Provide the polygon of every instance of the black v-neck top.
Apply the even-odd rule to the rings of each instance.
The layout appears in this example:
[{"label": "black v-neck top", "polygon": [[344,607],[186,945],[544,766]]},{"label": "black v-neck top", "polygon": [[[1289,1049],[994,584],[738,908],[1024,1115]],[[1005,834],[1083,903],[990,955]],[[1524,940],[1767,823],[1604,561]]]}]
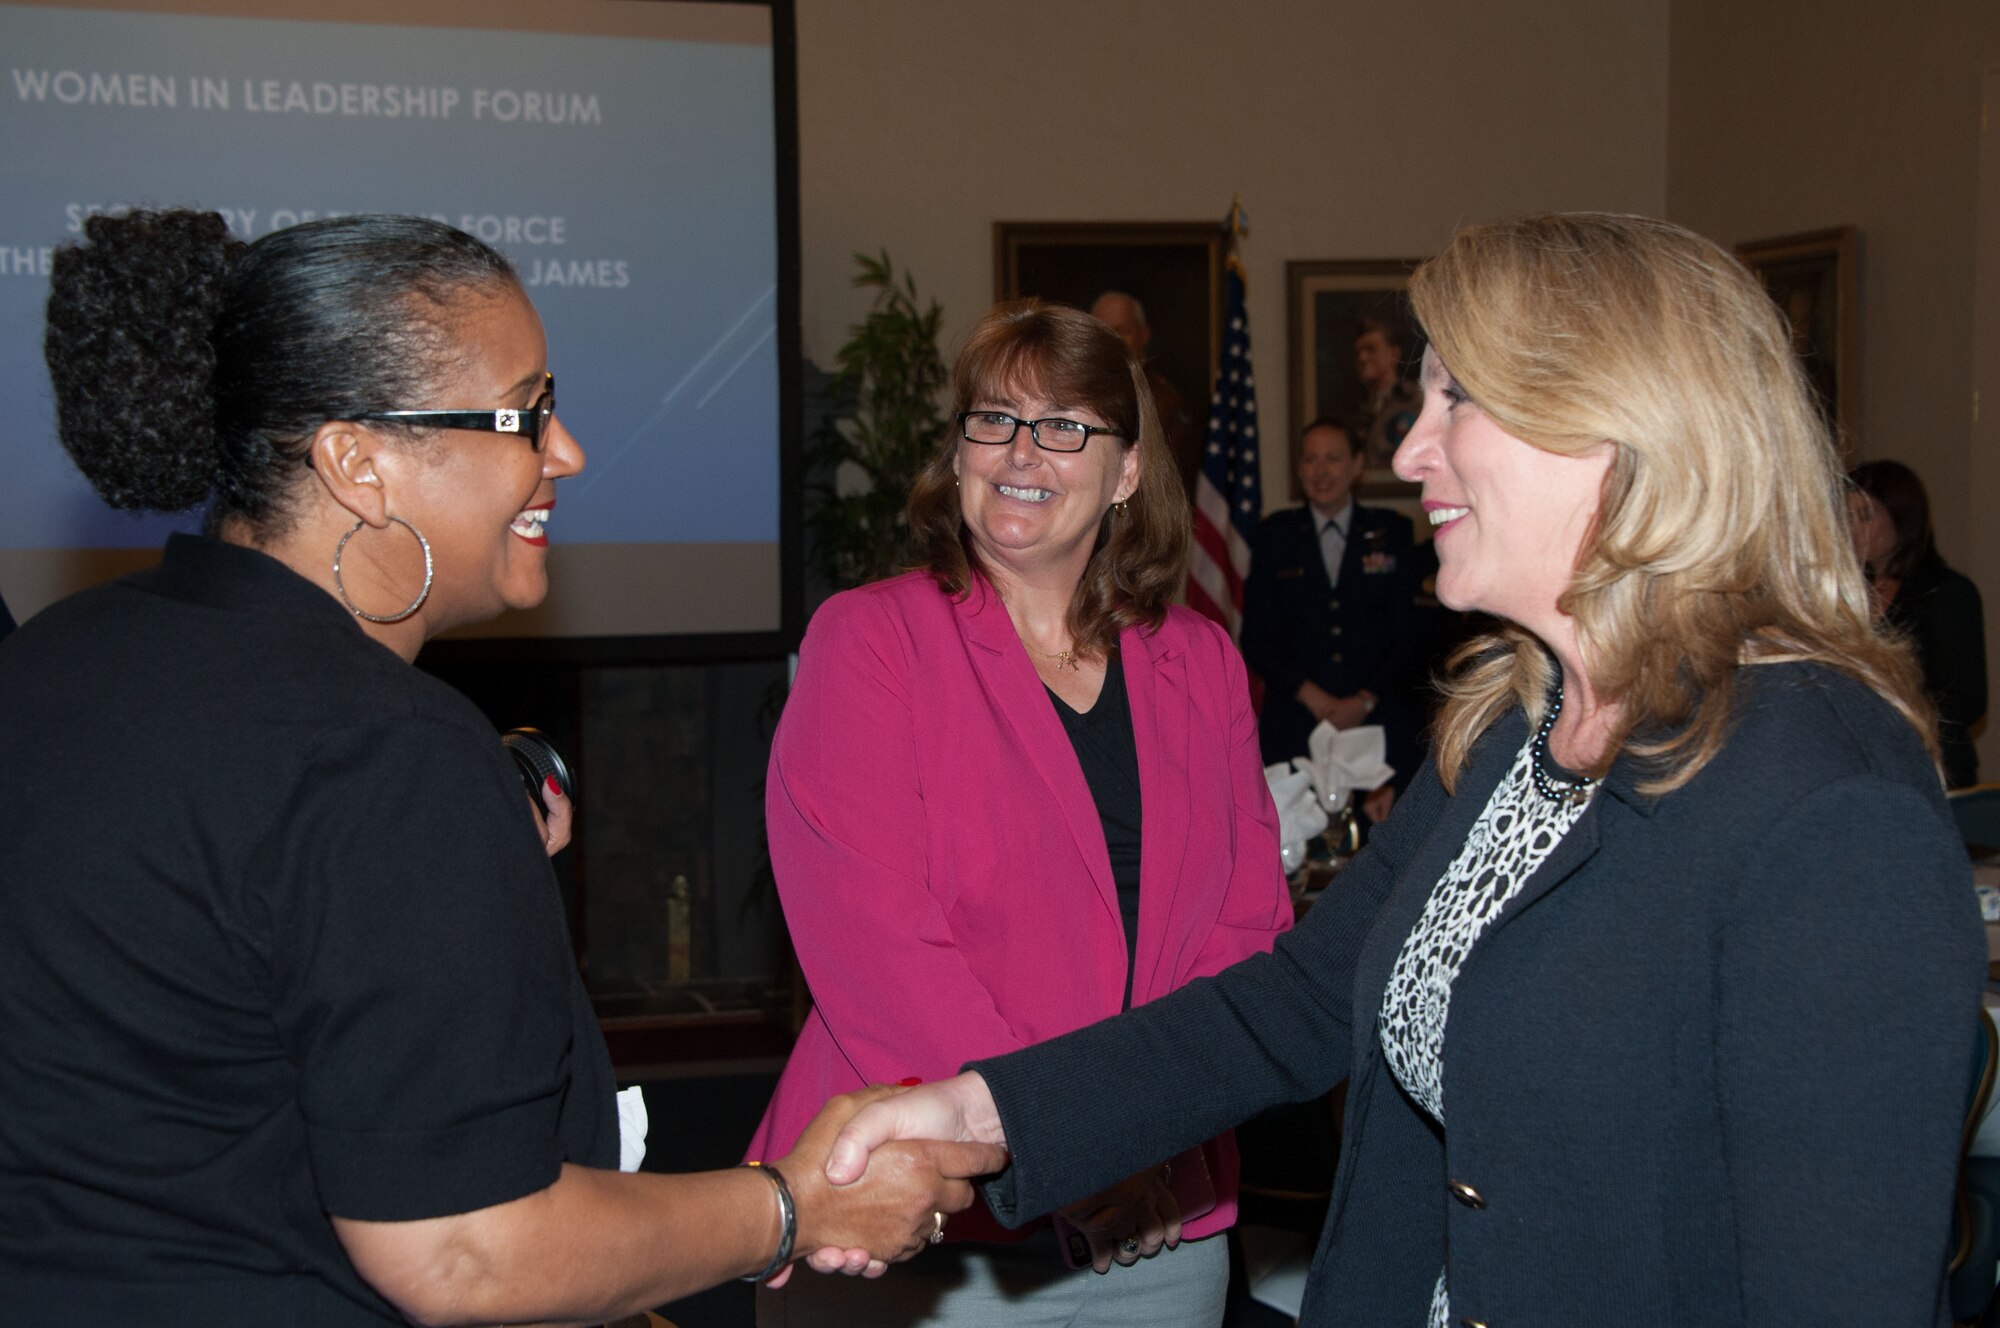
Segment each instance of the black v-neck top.
[{"label": "black v-neck top", "polygon": [[1116,651],[1109,655],[1104,682],[1095,706],[1080,714],[1051,689],[1049,695],[1073,747],[1096,806],[1107,845],[1125,936],[1127,968],[1123,1006],[1130,1007],[1139,917],[1142,807],[1134,731],[1121,659]]}]

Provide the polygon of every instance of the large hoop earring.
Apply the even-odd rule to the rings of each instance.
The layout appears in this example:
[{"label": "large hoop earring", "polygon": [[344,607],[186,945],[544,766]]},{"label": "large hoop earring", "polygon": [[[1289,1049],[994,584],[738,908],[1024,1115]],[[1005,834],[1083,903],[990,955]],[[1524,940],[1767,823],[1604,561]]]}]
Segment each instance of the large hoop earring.
[{"label": "large hoop earring", "polygon": [[387,519],[407,528],[418,540],[424,556],[424,577],[422,585],[413,601],[399,612],[389,615],[376,615],[365,611],[355,605],[345,589],[342,579],[342,557],[350,538],[364,527],[366,521],[358,520],[352,528],[342,536],[336,547],[332,568],[337,593],[343,605],[359,618],[379,624],[393,624],[409,618],[425,603],[433,585],[434,567],[432,549],[422,532],[406,519],[391,515]]}]

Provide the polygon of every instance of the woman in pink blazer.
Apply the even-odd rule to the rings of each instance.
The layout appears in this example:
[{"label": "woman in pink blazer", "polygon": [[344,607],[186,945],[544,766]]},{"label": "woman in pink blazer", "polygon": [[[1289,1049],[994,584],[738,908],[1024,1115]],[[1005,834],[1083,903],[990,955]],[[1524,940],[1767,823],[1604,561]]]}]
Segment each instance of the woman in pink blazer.
[{"label": "woman in pink blazer", "polygon": [[[975,327],[953,373],[957,430],[912,491],[909,513],[927,568],[834,597],[814,616],[770,762],[766,812],[780,895],[815,1005],[750,1149],[753,1159],[781,1155],[827,1096],[870,1083],[949,1077],[967,1060],[1020,1048],[1153,999],[1269,946],[1292,919],[1241,657],[1220,627],[1169,602],[1185,570],[1189,517],[1140,368],[1109,328],[1080,312],[1030,301],[996,307]],[[759,1299],[762,1324],[1126,1323],[1216,1325],[1228,1276],[1223,1242],[1203,1240],[1233,1222],[1236,1156],[1226,1134],[1171,1171],[1151,1168],[1066,1211],[1071,1230],[1006,1233],[979,1207],[952,1219],[946,1244],[882,1282],[803,1276]],[[1064,1247],[1106,1276],[1064,1268]]]}]

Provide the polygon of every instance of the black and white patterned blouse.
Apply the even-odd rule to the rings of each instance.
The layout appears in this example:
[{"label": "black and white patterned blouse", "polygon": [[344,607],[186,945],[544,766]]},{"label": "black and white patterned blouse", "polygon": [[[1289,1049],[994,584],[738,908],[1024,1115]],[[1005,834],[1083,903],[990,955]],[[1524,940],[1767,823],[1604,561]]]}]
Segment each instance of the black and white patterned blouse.
[{"label": "black and white patterned blouse", "polygon": [[[1552,799],[1538,792],[1531,777],[1538,742],[1532,735],[1474,823],[1465,843],[1435,887],[1418,922],[1404,942],[1387,983],[1379,1021],[1381,1047],[1391,1071],[1410,1096],[1441,1125],[1445,1123],[1442,1048],[1453,985],[1465,958],[1488,924],[1517,893],[1580,818],[1589,801],[1588,794]],[[1434,1291],[1429,1318],[1430,1328],[1443,1328],[1448,1322],[1448,1298],[1442,1270]]]}]

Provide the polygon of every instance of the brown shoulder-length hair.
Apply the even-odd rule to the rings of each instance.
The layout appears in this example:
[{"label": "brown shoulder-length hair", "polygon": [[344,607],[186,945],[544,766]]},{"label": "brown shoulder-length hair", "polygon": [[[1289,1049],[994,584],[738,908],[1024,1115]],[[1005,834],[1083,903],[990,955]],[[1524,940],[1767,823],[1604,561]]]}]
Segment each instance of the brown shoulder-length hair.
[{"label": "brown shoulder-length hair", "polygon": [[[1877,627],[1846,524],[1844,480],[1777,307],[1729,253],[1681,227],[1645,218],[1586,212],[1469,226],[1412,276],[1409,295],[1430,343],[1462,389],[1505,432],[1552,453],[1577,454],[1609,441],[1615,449],[1595,518],[1559,607],[1572,618],[1594,688],[1621,707],[1620,728],[1592,774],[1626,751],[1646,762],[1642,792],[1664,794],[1694,777],[1727,741],[1739,666],[1788,661],[1820,662],[1883,695],[1936,754],[1935,737],[1913,657]],[[1467,644],[1453,660],[1434,739],[1439,771],[1449,787],[1479,736],[1516,704],[1540,721],[1556,668],[1545,647],[1525,630],[1509,625]]]},{"label": "brown shoulder-length hair", "polygon": [[[995,305],[971,330],[952,371],[953,416],[996,397],[1025,393],[1095,414],[1118,432],[1118,439],[1093,439],[1087,446],[1112,445],[1139,449],[1140,479],[1128,501],[1104,514],[1092,553],[1069,607],[1068,624],[1076,652],[1101,659],[1116,643],[1119,632],[1129,626],[1158,627],[1185,574],[1190,540],[1190,506],[1165,445],[1145,373],[1122,339],[1106,325],[1080,310],[1029,299]],[[938,452],[913,483],[907,506],[908,523],[922,566],[949,595],[964,595],[980,571],[965,534],[953,463],[962,442],[955,421]]]}]

